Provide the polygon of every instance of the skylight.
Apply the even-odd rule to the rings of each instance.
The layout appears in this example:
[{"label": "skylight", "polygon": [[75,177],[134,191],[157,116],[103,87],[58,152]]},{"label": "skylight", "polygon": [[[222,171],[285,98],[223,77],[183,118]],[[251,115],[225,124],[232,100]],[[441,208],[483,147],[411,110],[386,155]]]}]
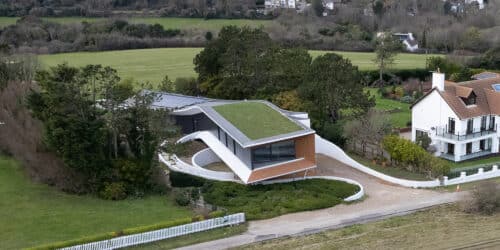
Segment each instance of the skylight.
[{"label": "skylight", "polygon": [[493,88],[496,92],[500,92],[500,84],[493,84],[492,86]]}]

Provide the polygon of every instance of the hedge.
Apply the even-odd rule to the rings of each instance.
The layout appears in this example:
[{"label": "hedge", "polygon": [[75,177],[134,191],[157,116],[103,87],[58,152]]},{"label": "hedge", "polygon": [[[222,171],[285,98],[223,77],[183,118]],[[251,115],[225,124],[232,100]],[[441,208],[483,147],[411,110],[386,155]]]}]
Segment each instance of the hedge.
[{"label": "hedge", "polygon": [[[424,80],[430,76],[430,74],[428,69],[396,69],[392,70],[388,73],[384,73],[383,76],[384,80],[388,80],[391,78],[390,75],[394,75],[398,77],[403,81],[404,81],[410,78],[417,78],[423,81]],[[377,80],[379,77],[379,71],[377,70],[362,70],[364,71],[360,71],[363,76],[370,79],[370,82]]]},{"label": "hedge", "polygon": [[66,241],[62,241],[34,247],[27,249],[30,250],[47,250],[58,249],[78,245],[100,241],[122,236],[135,234],[158,230],[171,227],[182,225],[207,219],[221,217],[227,214],[223,211],[215,211],[204,217],[200,215],[194,217],[184,218],[179,219],[171,221],[163,222],[151,225],[129,228],[119,231],[104,233],[96,235],[83,237],[76,239]]}]

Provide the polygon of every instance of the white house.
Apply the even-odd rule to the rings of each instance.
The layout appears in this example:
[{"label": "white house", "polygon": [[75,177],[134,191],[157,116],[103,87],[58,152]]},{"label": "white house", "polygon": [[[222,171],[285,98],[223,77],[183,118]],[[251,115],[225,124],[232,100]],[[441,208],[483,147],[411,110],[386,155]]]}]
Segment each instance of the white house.
[{"label": "white house", "polygon": [[397,37],[403,44],[405,47],[407,51],[414,52],[419,48],[417,40],[415,38],[412,33],[394,33],[393,36]]},{"label": "white house", "polygon": [[416,141],[419,136],[426,134],[432,139],[432,143],[437,149],[436,155],[457,162],[498,153],[500,133],[498,127],[500,120],[500,76],[458,83],[445,81],[445,75],[441,73],[432,73],[432,90],[425,95],[412,105],[412,140]]},{"label": "white house", "polygon": [[[417,40],[415,38],[412,33],[392,33],[392,36],[397,39],[400,40],[406,50],[410,52],[414,52],[418,50],[419,48]],[[376,35],[377,39],[378,38],[384,37],[388,33],[386,32],[378,32]]]}]

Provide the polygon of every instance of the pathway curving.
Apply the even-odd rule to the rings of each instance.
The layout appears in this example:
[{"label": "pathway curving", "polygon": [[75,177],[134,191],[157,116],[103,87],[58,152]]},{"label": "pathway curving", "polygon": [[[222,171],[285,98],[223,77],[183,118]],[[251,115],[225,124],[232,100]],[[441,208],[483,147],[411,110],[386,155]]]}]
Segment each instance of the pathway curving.
[{"label": "pathway curving", "polygon": [[231,237],[186,247],[181,249],[225,249],[274,238],[314,233],[324,230],[338,228],[354,224],[366,222],[409,213],[436,205],[455,202],[463,198],[464,193],[447,193],[430,190],[407,188],[389,183],[355,169],[327,156],[317,155],[318,175],[337,176],[354,180],[362,184],[365,189],[366,197],[363,201],[350,204],[343,204],[330,208],[312,211],[289,214],[270,219],[250,222],[248,231],[241,235]]}]

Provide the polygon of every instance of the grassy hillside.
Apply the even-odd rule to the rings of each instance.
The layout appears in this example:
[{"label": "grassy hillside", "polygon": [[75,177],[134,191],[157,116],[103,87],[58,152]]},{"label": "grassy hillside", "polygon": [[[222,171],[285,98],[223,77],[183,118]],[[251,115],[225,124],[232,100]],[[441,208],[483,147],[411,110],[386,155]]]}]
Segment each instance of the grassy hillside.
[{"label": "grassy hillside", "polygon": [[[498,235],[500,234],[500,228],[498,224],[500,213],[490,216],[483,216],[461,212],[457,206],[442,206],[419,212],[413,214],[360,225],[356,225],[337,230],[331,230],[311,235],[271,240],[244,246],[236,249],[275,250],[304,249],[499,249]],[[493,243],[475,246],[474,243],[489,242]]]},{"label": "grassy hillside", "polygon": [[[157,23],[161,24],[164,28],[179,29],[188,29],[197,28],[205,30],[218,30],[222,27],[228,25],[246,26],[245,25],[256,27],[268,24],[273,21],[261,20],[237,19],[211,19],[207,20],[202,18],[181,18],[166,17],[162,18],[130,18],[130,22],[139,23],[153,24]],[[60,23],[83,22],[82,21],[92,22],[106,19],[104,18],[71,17],[64,17],[60,18],[43,18],[47,20]],[[14,24],[18,18],[16,17],[0,17],[0,27]]]},{"label": "grassy hillside", "polygon": [[65,194],[45,185],[33,183],[23,175],[18,163],[8,158],[0,157],[0,208],[0,223],[1,227],[0,240],[2,249],[18,249],[58,241],[66,240],[143,225],[147,225],[193,215],[189,210],[176,206],[164,196],[153,196],[142,199],[130,199],[122,201],[107,201],[88,196],[79,196]]},{"label": "grassy hillside", "polygon": [[[162,49],[150,49],[96,52],[90,52],[68,53],[40,56],[40,60],[43,66],[47,67],[56,65],[65,62],[69,63],[70,65],[81,66],[89,64],[97,64],[108,65],[118,70],[122,78],[131,77],[141,81],[149,81],[153,83],[158,83],[167,73],[172,80],[178,77],[195,76],[193,59],[201,50],[201,48],[164,48]],[[402,69],[424,68],[426,59],[429,55],[405,54],[401,54],[397,57],[394,68]],[[348,58],[362,70],[372,70],[377,68],[373,62],[374,54],[366,52],[336,52]],[[316,56],[329,52],[327,51],[311,51],[311,56]]]}]

